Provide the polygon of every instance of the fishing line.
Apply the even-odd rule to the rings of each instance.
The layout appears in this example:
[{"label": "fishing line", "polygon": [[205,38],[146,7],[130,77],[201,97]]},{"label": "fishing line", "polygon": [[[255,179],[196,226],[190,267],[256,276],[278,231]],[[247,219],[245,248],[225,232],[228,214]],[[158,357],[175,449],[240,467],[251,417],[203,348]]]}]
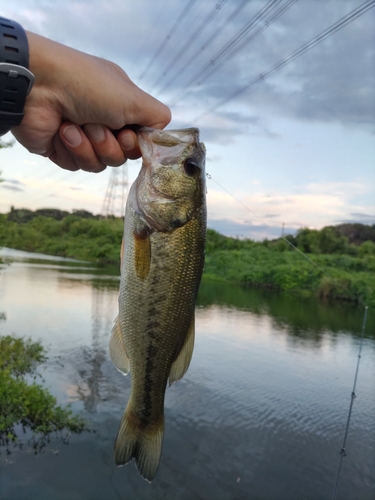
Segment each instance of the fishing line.
[{"label": "fishing line", "polygon": [[335,485],[332,497],[332,500],[336,500],[337,491],[338,487],[341,468],[343,458],[346,457],[346,453],[345,448],[349,427],[352,410],[354,400],[356,396],[355,392],[358,374],[362,348],[365,328],[367,319],[368,306],[366,306],[365,309],[363,322],[360,343],[356,369],[353,388],[347,420],[343,443],[340,453],[339,465],[338,468]]},{"label": "fishing line", "polygon": [[[361,298],[356,298],[349,290],[348,292],[354,299],[359,301],[364,307],[364,314],[360,342],[359,350],[356,369],[353,388],[351,395],[351,399],[343,442],[340,454],[339,464],[333,493],[332,500],[336,500],[336,498],[339,481],[342,463],[343,458],[347,456],[345,448],[350,422],[353,404],[356,397],[355,391],[356,387],[363,343],[364,335],[367,319],[368,306],[364,304]],[[214,182],[230,196],[254,216],[268,227],[268,223],[255,213],[248,207],[214,179],[212,177],[209,173],[206,173],[206,177]],[[285,237],[279,237],[283,240],[312,264],[318,268],[325,275],[335,280],[336,279],[332,276],[324,269],[311,259],[294,245]]]},{"label": "fishing line", "polygon": [[[222,189],[226,192],[234,199],[240,204],[248,211],[259,220],[265,224],[268,227],[268,223],[261,218],[261,217],[256,214],[249,208],[237,198],[215,180],[212,177],[209,173],[206,173],[207,178],[213,181],[214,182]],[[287,239],[283,236],[279,237],[283,240],[294,249],[298,252],[307,260],[314,265],[321,271],[329,277],[333,279],[335,279],[331,276],[321,267],[315,262],[306,255],[294,245]]]}]

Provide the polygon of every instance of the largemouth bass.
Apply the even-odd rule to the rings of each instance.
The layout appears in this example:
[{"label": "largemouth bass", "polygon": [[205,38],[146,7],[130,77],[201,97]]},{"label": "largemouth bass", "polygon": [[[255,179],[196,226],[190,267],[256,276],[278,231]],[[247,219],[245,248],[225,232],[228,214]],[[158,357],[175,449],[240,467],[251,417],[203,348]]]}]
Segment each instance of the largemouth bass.
[{"label": "largemouth bass", "polygon": [[189,366],[194,346],[194,308],[203,269],[206,231],[205,147],[199,140],[199,129],[172,130],[164,131],[142,128],[137,132],[143,160],[142,168],[129,193],[125,216],[119,301],[119,314],[115,321],[110,342],[111,359],[118,370],[125,374],[131,371],[131,394],[121,422],[115,444],[115,460],[118,465],[124,465],[133,458],[142,476],[149,481],[155,477],[160,459],[164,430],[164,399],[166,386],[182,378]]}]

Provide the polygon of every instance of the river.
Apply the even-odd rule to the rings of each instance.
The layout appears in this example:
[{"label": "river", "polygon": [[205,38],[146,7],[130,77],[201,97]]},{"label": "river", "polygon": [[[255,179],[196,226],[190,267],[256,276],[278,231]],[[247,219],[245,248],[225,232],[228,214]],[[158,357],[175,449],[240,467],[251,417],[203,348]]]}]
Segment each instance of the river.
[{"label": "river", "polygon": [[[196,310],[196,343],[192,362],[186,376],[167,390],[165,404],[165,434],[161,463],[155,480],[150,484],[141,478],[133,462],[118,469],[113,462],[113,444],[130,389],[130,377],[125,377],[114,368],[108,357],[108,340],[117,309],[118,275],[85,263],[2,248],[0,255],[12,258],[13,262],[0,271],[0,313],[5,313],[6,319],[0,322],[0,335],[13,334],[41,341],[48,350],[48,361],[39,368],[44,384],[61,404],[71,403],[73,410],[91,422],[94,431],[68,437],[52,436],[49,444],[36,456],[25,436],[23,449],[12,448],[10,456],[0,447],[0,500],[113,500],[171,499],[176,500],[314,500],[332,498],[356,368],[364,308],[346,304],[327,304],[299,296],[245,288],[221,283],[202,282]],[[356,393],[337,494],[337,500],[375,500],[375,313],[370,309],[362,350]]]}]

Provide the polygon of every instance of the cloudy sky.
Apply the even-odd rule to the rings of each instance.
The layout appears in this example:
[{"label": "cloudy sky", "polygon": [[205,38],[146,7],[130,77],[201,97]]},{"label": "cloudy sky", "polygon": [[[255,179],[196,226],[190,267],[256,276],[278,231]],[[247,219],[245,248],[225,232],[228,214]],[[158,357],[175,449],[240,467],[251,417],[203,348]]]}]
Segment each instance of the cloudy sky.
[{"label": "cloudy sky", "polygon": [[[298,57],[283,65],[287,58],[359,7],[374,4],[360,0],[153,0],[64,0],[18,0],[14,2],[0,0],[0,15],[14,19],[27,29],[87,52],[109,59],[119,64],[138,85],[171,106],[173,118],[169,128],[198,126],[207,149],[208,195],[209,226],[225,234],[256,239],[279,236],[284,223],[286,232],[293,232],[302,227],[318,228],[343,222],[375,223],[375,8],[370,9]],[[83,208],[100,214],[112,167],[98,175],[82,172],[72,173],[60,169],[46,159],[30,154],[16,143],[12,148],[0,151],[0,170],[5,181],[0,188],[0,212],[7,212],[11,205],[30,208],[53,207],[70,210]],[[131,183],[139,171],[140,161],[130,161],[128,165],[128,178]],[[9,133],[3,140],[12,139]]]}]

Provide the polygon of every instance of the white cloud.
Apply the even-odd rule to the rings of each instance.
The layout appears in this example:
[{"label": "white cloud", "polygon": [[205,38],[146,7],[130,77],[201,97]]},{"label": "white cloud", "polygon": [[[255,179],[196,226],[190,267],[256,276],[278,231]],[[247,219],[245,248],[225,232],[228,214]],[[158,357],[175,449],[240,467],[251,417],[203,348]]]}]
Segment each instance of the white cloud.
[{"label": "white cloud", "polygon": [[[303,192],[297,194],[283,193],[268,195],[259,192],[244,196],[233,194],[237,199],[227,193],[218,191],[209,187],[207,198],[209,219],[213,221],[222,220],[224,212],[228,228],[231,221],[236,227],[240,225],[247,226],[269,226],[270,230],[278,224],[277,228],[284,222],[289,228],[312,227],[320,228],[332,224],[337,220],[344,217],[354,218],[349,214],[362,213],[366,210],[351,201],[352,195],[364,193],[369,190],[369,186],[358,182],[342,183],[310,184],[305,187]],[[270,213],[273,221],[269,221]],[[375,203],[372,208],[375,212]]]}]

